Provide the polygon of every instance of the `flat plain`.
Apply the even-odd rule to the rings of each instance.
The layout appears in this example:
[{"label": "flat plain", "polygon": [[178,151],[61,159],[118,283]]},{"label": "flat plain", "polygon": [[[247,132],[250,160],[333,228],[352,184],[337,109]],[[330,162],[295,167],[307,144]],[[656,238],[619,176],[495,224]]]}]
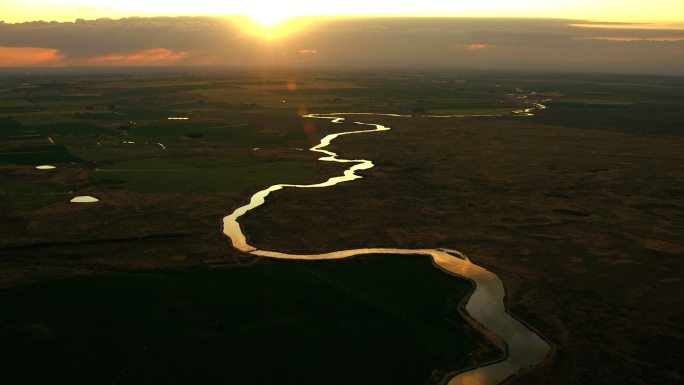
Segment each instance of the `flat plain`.
[{"label": "flat plain", "polygon": [[[371,159],[376,167],[363,173],[364,179],[322,190],[282,190],[243,220],[245,232],[256,247],[294,252],[319,252],[360,247],[457,248],[504,280],[509,311],[533,327],[556,347],[546,366],[519,379],[519,383],[632,384],[675,383],[682,380],[680,346],[684,341],[681,268],[684,255],[684,115],[684,81],[680,78],[615,76],[366,72],[302,73],[145,71],[61,74],[46,72],[0,75],[0,325],[2,376],[15,383],[169,383],[187,383],[202,377],[204,383],[319,383],[324,376],[334,383],[413,384],[441,382],[446,373],[499,357],[502,353],[470,327],[456,311],[470,284],[444,275],[421,258],[380,256],[314,264],[269,261],[236,252],[221,232],[221,218],[246,202],[251,194],[274,183],[314,183],[341,173],[344,166],[321,162],[308,149],[328,133],[357,129],[352,115],[342,125],[300,117],[306,113],[365,112],[404,114],[408,117],[363,115],[363,120],[391,126],[392,131],[340,138],[331,148],[346,158]],[[537,101],[548,106],[529,117],[509,113]],[[89,194],[101,200],[95,204],[70,204],[70,198]],[[45,164],[57,166],[56,170],[35,170]],[[467,117],[435,118],[429,115],[463,115]]]}]

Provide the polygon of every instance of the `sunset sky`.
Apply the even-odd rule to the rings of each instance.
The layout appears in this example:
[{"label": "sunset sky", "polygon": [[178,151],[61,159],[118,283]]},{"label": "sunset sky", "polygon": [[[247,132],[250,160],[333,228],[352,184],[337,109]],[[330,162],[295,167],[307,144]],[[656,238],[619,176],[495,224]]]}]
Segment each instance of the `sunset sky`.
[{"label": "sunset sky", "polygon": [[0,0],[0,67],[141,66],[179,66],[202,65],[326,67],[338,66],[358,68],[377,67],[477,69],[675,74],[684,74],[684,0],[621,1],[617,0],[566,0],[558,1],[518,0],[443,1],[431,0],[396,2],[361,0],[333,1],[256,1],[242,2],[203,0],[184,1],[96,0]]},{"label": "sunset sky", "polygon": [[536,0],[481,0],[477,1],[449,0],[396,1],[370,0],[323,1],[317,0],[270,1],[163,0],[159,1],[121,0],[0,0],[0,17],[7,22],[16,22],[42,20],[51,21],[72,21],[78,18],[89,19],[104,17],[116,18],[134,16],[219,15],[244,15],[268,22],[285,19],[290,16],[387,15],[482,17],[524,17],[578,19],[617,22],[676,22],[684,18],[684,1],[678,0],[563,0],[540,1]]}]

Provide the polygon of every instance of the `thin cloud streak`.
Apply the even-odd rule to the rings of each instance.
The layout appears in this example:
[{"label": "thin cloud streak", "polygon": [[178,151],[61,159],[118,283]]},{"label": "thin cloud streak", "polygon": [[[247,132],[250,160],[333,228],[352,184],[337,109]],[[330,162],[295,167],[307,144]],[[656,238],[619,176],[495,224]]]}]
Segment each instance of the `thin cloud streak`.
[{"label": "thin cloud streak", "polygon": [[188,52],[176,52],[163,48],[155,48],[136,52],[120,54],[112,54],[100,56],[88,59],[81,63],[86,64],[108,66],[157,66],[172,65],[176,64],[183,59],[187,58],[191,54]]},{"label": "thin cloud streak", "polygon": [[587,40],[599,40],[617,42],[634,42],[638,41],[659,42],[673,42],[684,41],[684,37],[588,37],[586,38],[580,38]]}]

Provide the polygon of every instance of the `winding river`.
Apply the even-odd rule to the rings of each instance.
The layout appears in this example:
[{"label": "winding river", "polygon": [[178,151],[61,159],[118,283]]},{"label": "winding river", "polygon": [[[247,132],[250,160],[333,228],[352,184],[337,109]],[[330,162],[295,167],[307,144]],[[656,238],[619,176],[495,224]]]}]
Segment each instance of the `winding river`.
[{"label": "winding river", "polygon": [[[501,360],[487,363],[469,370],[454,374],[448,381],[448,385],[491,385],[500,384],[509,378],[523,371],[527,371],[543,363],[551,351],[550,345],[536,333],[507,312],[504,301],[505,291],[502,281],[493,273],[474,263],[459,251],[440,248],[430,249],[366,248],[334,251],[320,254],[293,254],[277,251],[261,250],[249,244],[238,221],[241,216],[265,203],[266,199],[271,193],[286,188],[323,188],[362,178],[357,172],[374,167],[373,161],[362,159],[343,159],[333,152],[325,149],[337,138],[343,136],[381,132],[391,130],[384,125],[357,121],[353,123],[365,129],[326,135],[311,151],[322,154],[321,161],[347,163],[351,166],[345,170],[343,175],[332,177],[321,183],[307,185],[285,184],[276,184],[254,194],[247,205],[241,206],[223,219],[223,233],[231,239],[234,248],[253,255],[277,259],[302,260],[326,260],[339,259],[371,254],[389,254],[424,255],[430,258],[435,266],[445,272],[471,281],[474,285],[474,289],[464,306],[464,315],[474,326],[505,345],[506,356]],[[342,123],[346,119],[342,116],[351,115],[357,116],[368,115],[402,117],[411,117],[407,115],[364,113],[351,113],[312,114],[305,115],[304,118],[329,120],[333,123]],[[529,103],[533,107],[512,111],[513,116],[531,116],[535,110],[547,108],[542,103]],[[471,115],[443,115],[430,117],[474,117]],[[482,116],[501,116],[499,115],[478,115]]]}]

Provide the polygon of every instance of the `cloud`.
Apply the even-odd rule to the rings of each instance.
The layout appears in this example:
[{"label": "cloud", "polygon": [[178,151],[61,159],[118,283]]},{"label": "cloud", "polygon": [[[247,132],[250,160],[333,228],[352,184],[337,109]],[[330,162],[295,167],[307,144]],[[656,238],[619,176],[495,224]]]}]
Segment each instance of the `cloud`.
[{"label": "cloud", "polygon": [[80,62],[86,65],[103,66],[161,66],[177,64],[180,61],[187,58],[190,54],[189,52],[175,52],[171,50],[163,48],[154,48],[135,52],[111,54],[99,56],[87,59]]},{"label": "cloud", "polygon": [[473,43],[471,44],[467,44],[465,47],[465,49],[470,50],[481,50],[490,48],[492,47],[486,44],[477,43]]},{"label": "cloud", "polygon": [[684,37],[672,37],[674,36],[666,37],[629,37],[623,36],[621,37],[591,37],[583,38],[581,39],[594,40],[606,41],[617,42],[637,42],[641,41],[652,42],[675,42],[684,41]]},{"label": "cloud", "polygon": [[176,52],[163,48],[148,49],[135,52],[110,54],[86,58],[68,58],[59,54],[58,50],[49,48],[21,47],[0,47],[0,67],[47,67],[86,66],[101,67],[105,66],[112,67],[149,66],[165,66],[177,64],[189,56],[190,52]]},{"label": "cloud", "polygon": [[309,58],[317,55],[318,54],[318,50],[316,49],[299,49],[298,52],[301,57]]},{"label": "cloud", "polygon": [[575,23],[571,24],[572,27],[596,29],[618,29],[641,30],[673,30],[684,31],[684,23],[626,23],[616,22],[612,23],[590,22],[582,22],[580,23]]},{"label": "cloud", "polygon": [[239,36],[240,31],[232,24],[220,18],[196,17],[180,17],[178,18],[132,18],[116,20],[102,19],[88,21],[78,20],[72,23],[42,22],[35,22],[15,24],[0,24],[0,45],[15,46],[48,47],[58,49],[61,54],[73,58],[91,57],[121,52],[132,52],[148,49],[162,47],[175,51],[185,51],[212,48],[218,44],[233,45],[231,40]]},{"label": "cloud", "polygon": [[63,61],[63,57],[59,55],[58,50],[49,48],[21,47],[4,47],[0,46],[0,67],[18,67],[41,66],[53,66],[58,65]]},{"label": "cloud", "polygon": [[302,28],[277,39],[262,39],[242,28],[239,19],[214,17],[156,17],[146,18],[79,20],[73,23],[37,22],[14,24],[0,23],[0,45],[4,50],[2,65],[37,66],[81,65],[92,66],[144,66],[212,64],[262,68],[270,66],[298,66],[304,68],[350,68],[487,69],[496,70],[684,74],[684,29],[678,29],[676,25],[596,24],[573,20],[515,19],[403,18],[346,18],[306,20]]}]

